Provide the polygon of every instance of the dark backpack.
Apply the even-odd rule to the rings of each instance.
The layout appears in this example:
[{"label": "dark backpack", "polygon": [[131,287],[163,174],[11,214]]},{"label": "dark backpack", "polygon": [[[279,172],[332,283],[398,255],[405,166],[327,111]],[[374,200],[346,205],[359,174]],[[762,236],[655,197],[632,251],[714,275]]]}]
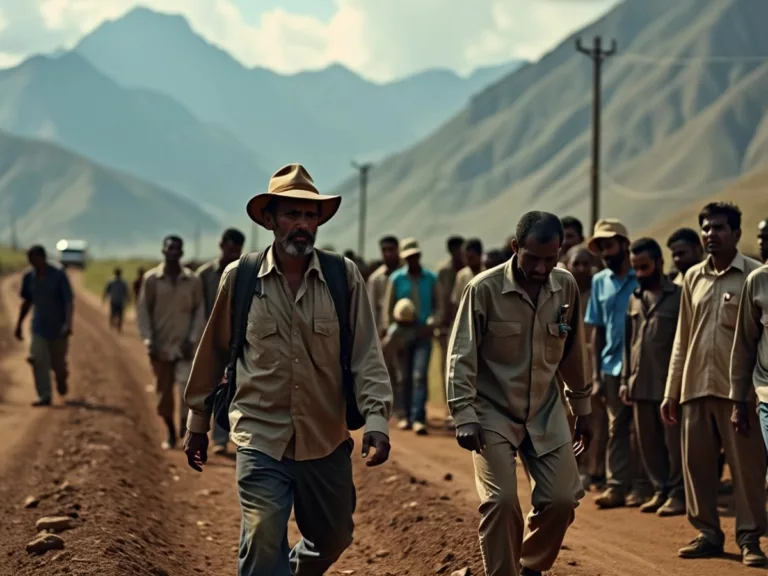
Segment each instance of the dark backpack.
[{"label": "dark backpack", "polygon": [[[237,388],[236,377],[236,364],[243,354],[248,313],[254,296],[263,297],[260,278],[258,276],[264,257],[264,252],[255,252],[244,255],[240,258],[232,296],[231,319],[230,358],[224,378],[207,402],[212,408],[215,423],[226,431],[230,431],[229,412]],[[349,327],[349,290],[346,267],[344,257],[333,253],[317,250],[320,265],[338,316],[340,341],[340,360],[342,375],[342,388],[346,403],[346,425],[349,430],[357,430],[363,427],[365,421],[358,408],[354,388],[354,380],[350,366],[352,338]]]}]

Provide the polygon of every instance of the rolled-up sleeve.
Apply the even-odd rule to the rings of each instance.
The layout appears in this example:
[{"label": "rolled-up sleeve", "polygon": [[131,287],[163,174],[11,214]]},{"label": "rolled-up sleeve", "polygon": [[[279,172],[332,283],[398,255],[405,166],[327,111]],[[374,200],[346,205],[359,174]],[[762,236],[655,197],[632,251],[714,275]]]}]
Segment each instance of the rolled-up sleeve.
[{"label": "rolled-up sleeve", "polygon": [[756,304],[754,296],[754,274],[746,280],[743,288],[738,313],[730,363],[730,398],[735,401],[746,402],[754,386],[753,376],[758,357],[758,346],[763,332],[762,317],[763,312]]},{"label": "rolled-up sleeve", "polygon": [[691,276],[687,275],[682,288],[680,310],[669,368],[664,397],[679,400],[682,392],[683,377],[690,341],[690,334],[692,318],[691,289]]},{"label": "rolled-up sleeve", "polygon": [[149,302],[148,291],[152,291],[156,288],[154,284],[157,279],[152,275],[145,275],[140,288],[137,306],[137,319],[138,329],[141,337],[144,342],[152,342],[154,337],[152,325],[151,313],[149,309]]},{"label": "rolled-up sleeve", "polygon": [[478,309],[479,305],[476,285],[472,284],[463,293],[452,328],[448,348],[449,352],[446,369],[446,396],[449,409],[457,426],[480,422],[473,406],[476,396],[476,385],[478,348],[482,345],[482,329],[484,313]]},{"label": "rolled-up sleeve", "polygon": [[393,403],[393,394],[388,372],[386,368],[373,312],[364,280],[358,268],[351,261],[347,261],[347,274],[350,291],[350,326],[353,336],[350,367],[354,380],[357,405],[366,422],[365,432],[378,432],[389,435],[388,423]]},{"label": "rolled-up sleeve", "polygon": [[232,288],[236,275],[236,268],[228,268],[224,272],[209,320],[205,326],[194,358],[189,378],[185,389],[184,398],[189,410],[187,421],[187,427],[191,432],[204,433],[208,432],[210,425],[210,410],[206,401],[222,379],[229,359],[229,346],[231,330],[231,318],[230,313]]},{"label": "rolled-up sleeve", "polygon": [[565,395],[574,416],[583,416],[591,413],[591,386],[587,386],[587,381],[585,375],[585,365],[586,345],[584,337],[584,323],[579,312],[581,308],[579,292],[574,280],[573,292],[574,296],[571,305],[572,315],[570,322],[570,329],[565,343],[564,352],[558,368],[559,373],[564,383],[564,389]]}]

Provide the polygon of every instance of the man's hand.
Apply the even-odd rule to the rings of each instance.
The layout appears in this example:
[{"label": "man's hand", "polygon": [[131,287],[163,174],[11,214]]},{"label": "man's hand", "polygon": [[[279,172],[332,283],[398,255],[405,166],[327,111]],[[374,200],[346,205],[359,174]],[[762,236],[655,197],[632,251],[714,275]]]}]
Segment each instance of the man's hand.
[{"label": "man's hand", "polygon": [[14,337],[19,341],[23,341],[23,337],[22,328],[21,324],[18,324],[15,329],[14,333]]},{"label": "man's hand", "polygon": [[574,429],[574,441],[573,445],[574,453],[577,456],[588,450],[593,438],[592,418],[588,415],[587,416],[580,416],[576,418]]},{"label": "man's hand", "polygon": [[194,344],[186,339],[181,345],[181,351],[182,355],[185,360],[191,360],[194,355]]},{"label": "man's hand", "polygon": [[203,468],[207,461],[207,453],[209,442],[207,433],[197,433],[187,430],[183,442],[183,449],[187,457],[189,466],[198,472],[202,472]]},{"label": "man's hand", "polygon": [[605,395],[605,380],[600,372],[593,375],[593,395]]},{"label": "man's hand", "polygon": [[481,453],[486,447],[483,429],[479,423],[468,423],[460,425],[456,429],[456,436],[458,444],[466,450]]},{"label": "man's hand", "polygon": [[750,428],[748,412],[748,404],[745,402],[734,402],[731,418],[731,422],[736,432],[744,436],[748,436]]},{"label": "man's hand", "polygon": [[661,406],[661,415],[662,421],[668,426],[676,425],[678,421],[678,415],[679,401],[674,398],[665,398]]},{"label": "man's hand", "polygon": [[388,459],[391,447],[389,439],[387,435],[380,432],[366,432],[363,437],[362,442],[362,458],[367,459],[372,446],[375,450],[373,456],[366,462],[366,466],[371,467],[380,465],[386,462]]},{"label": "man's hand", "polygon": [[152,360],[156,360],[158,356],[157,346],[151,341],[145,339],[145,344],[148,356]]},{"label": "man's hand", "polygon": [[619,396],[622,403],[627,406],[632,406],[633,404],[629,397],[629,388],[627,384],[622,384],[619,389]]}]

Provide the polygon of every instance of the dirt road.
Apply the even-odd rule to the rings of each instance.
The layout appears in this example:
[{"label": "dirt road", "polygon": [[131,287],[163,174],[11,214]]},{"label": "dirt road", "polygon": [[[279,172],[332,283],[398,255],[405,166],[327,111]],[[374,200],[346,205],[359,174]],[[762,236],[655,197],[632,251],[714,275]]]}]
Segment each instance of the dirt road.
[{"label": "dirt road", "polygon": [[[25,343],[18,345],[11,337],[9,318],[15,318],[17,279],[0,282],[0,296],[3,305],[0,329],[0,431],[4,438],[0,450],[0,575],[44,574],[186,576],[200,573],[213,576],[235,574],[239,520],[233,473],[234,460],[224,457],[213,457],[202,475],[188,469],[181,451],[161,451],[162,431],[155,416],[150,369],[131,323],[123,336],[111,333],[97,299],[79,290],[70,358],[71,392],[68,405],[58,398],[51,409],[33,409],[28,405],[34,398],[30,369],[25,360]],[[446,574],[467,566],[475,576],[482,573],[476,536],[477,512],[470,456],[457,448],[452,438],[437,432],[426,439],[393,431],[393,462],[377,469],[367,469],[357,457],[355,462],[358,496],[356,541],[330,573],[362,575],[413,575]],[[684,519],[649,518],[631,510],[598,512],[589,497],[582,504],[553,574],[577,576],[663,574],[734,575],[755,573],[740,565],[733,542],[732,513],[723,511],[732,558],[687,563],[677,559],[674,551],[694,535]],[[35,523],[41,516],[71,515],[75,527],[62,533],[65,549],[29,557],[24,546],[36,536]],[[29,495],[41,500],[33,509],[23,507]],[[520,488],[522,500],[527,499],[528,487],[521,473]]]}]

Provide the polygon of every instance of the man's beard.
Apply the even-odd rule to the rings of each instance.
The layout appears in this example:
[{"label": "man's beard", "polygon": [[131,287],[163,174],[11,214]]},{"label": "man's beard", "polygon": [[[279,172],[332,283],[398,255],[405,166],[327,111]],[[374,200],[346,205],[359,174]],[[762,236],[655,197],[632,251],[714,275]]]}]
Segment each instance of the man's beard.
[{"label": "man's beard", "polygon": [[[275,239],[290,256],[296,257],[307,256],[311,254],[314,249],[314,245],[317,237],[306,231],[292,231],[281,239],[275,230]],[[304,238],[306,243],[302,245],[295,242],[296,238]]]},{"label": "man's beard", "polygon": [[603,257],[606,266],[611,270],[615,272],[620,269],[625,260],[625,252],[621,251],[614,255],[607,256]]},{"label": "man's beard", "polygon": [[661,279],[661,275],[660,271],[656,270],[651,276],[643,277],[637,277],[638,283],[642,290],[648,290],[652,288],[657,287],[660,283]]}]

